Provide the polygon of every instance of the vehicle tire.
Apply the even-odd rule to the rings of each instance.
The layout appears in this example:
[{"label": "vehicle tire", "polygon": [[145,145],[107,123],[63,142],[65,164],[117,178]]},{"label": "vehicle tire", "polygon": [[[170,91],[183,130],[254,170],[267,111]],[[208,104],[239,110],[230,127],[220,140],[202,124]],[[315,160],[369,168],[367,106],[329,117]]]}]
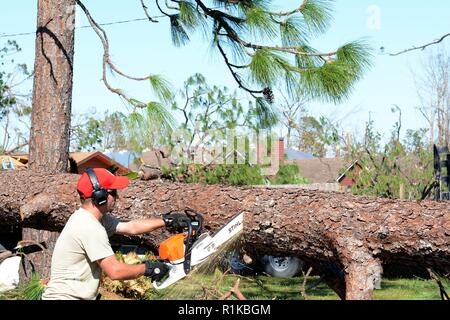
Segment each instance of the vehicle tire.
[{"label": "vehicle tire", "polygon": [[261,262],[263,271],[273,277],[285,278],[289,278],[294,276],[298,274],[302,270],[304,263],[302,260],[296,257],[283,257],[267,256],[268,255],[261,257]]}]

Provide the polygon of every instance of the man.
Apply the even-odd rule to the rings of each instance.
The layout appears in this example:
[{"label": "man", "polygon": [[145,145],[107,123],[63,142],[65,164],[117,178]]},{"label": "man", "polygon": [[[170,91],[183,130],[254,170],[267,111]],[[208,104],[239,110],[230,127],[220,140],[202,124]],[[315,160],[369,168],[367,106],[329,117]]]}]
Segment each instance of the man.
[{"label": "man", "polygon": [[119,262],[116,258],[109,242],[108,237],[114,234],[133,235],[143,234],[164,227],[176,229],[185,225],[187,217],[179,214],[167,214],[160,218],[137,220],[122,222],[108,214],[113,210],[118,197],[117,190],[124,189],[128,186],[128,178],[116,176],[105,169],[99,168],[92,169],[88,168],[78,181],[77,188],[82,204],[81,208],[74,212],[67,222],[55,245],[52,260],[50,280],[43,295],[42,300],[69,300],[73,299],[92,300],[97,298],[102,271],[113,280],[128,280],[137,278],[143,275],[150,277],[154,281],[159,281],[169,272],[168,268],[164,263],[147,261],[143,264],[131,265]]}]

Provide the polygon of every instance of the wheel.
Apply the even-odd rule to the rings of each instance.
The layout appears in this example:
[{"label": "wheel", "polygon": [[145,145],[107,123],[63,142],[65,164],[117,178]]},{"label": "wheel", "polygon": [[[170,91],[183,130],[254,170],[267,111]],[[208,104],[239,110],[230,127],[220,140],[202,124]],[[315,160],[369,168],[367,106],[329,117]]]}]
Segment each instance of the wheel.
[{"label": "wheel", "polygon": [[292,277],[298,274],[302,270],[304,262],[298,258],[294,257],[282,257],[268,256],[266,255],[261,259],[262,267],[265,273],[269,274],[270,276],[282,278],[287,278]]}]

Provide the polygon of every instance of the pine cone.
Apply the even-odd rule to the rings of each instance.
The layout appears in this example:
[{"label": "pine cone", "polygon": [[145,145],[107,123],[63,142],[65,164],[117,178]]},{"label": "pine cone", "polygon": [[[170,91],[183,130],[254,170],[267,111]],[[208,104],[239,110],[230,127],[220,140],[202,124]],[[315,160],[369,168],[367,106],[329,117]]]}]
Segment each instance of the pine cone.
[{"label": "pine cone", "polygon": [[265,89],[264,87],[263,94],[264,96],[267,101],[271,104],[273,104],[274,100],[274,95],[272,89],[270,87],[266,87]]}]

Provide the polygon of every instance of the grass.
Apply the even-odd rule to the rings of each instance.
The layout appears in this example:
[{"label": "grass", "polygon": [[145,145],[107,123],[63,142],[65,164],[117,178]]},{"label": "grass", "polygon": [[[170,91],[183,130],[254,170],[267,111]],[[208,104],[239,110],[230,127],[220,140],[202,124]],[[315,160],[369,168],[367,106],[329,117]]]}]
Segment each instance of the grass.
[{"label": "grass", "polygon": [[[303,277],[297,277],[286,279],[263,276],[249,277],[240,277],[232,275],[225,275],[217,271],[214,275],[195,274],[190,276],[169,288],[161,291],[151,290],[146,294],[145,299],[156,300],[181,300],[188,299],[193,300],[218,299],[230,290],[238,279],[240,279],[240,289],[243,295],[249,300],[303,300],[300,290],[303,283]],[[441,300],[439,289],[435,281],[416,278],[414,279],[386,279],[382,281],[382,289],[374,291],[374,300]],[[338,296],[324,283],[319,281],[319,277],[309,277],[306,286],[306,292],[309,300],[339,300]],[[37,298],[36,282],[40,281],[36,278],[27,286],[6,294],[0,294],[0,300],[32,300]],[[121,295],[113,293],[101,288],[102,300],[126,300]],[[446,282],[446,291],[450,292],[450,284]]]},{"label": "grass", "polygon": [[[441,300],[440,293],[437,283],[432,280],[425,280],[416,278],[418,279],[387,279],[382,282],[382,290],[376,290],[374,293],[374,298],[378,300]],[[450,287],[448,284],[446,288],[447,294],[450,290]]]},{"label": "grass", "polygon": [[[227,275],[223,276],[217,275],[196,275],[181,281],[168,289],[161,291],[152,291],[147,297],[147,299],[167,299],[171,300],[194,299],[218,299],[224,294],[228,292],[237,280],[237,276]],[[286,279],[261,276],[246,278],[240,278],[240,289],[243,295],[249,300],[303,300],[300,290],[303,283],[303,277],[298,277]],[[417,279],[385,279],[382,283],[382,290],[374,290],[374,300],[441,300],[438,285],[432,280]],[[306,292],[309,300],[339,300],[339,298],[324,282],[319,282],[319,277],[309,277],[306,286]],[[450,292],[450,286],[446,285],[447,292]],[[221,281],[217,280],[221,277]]]}]

